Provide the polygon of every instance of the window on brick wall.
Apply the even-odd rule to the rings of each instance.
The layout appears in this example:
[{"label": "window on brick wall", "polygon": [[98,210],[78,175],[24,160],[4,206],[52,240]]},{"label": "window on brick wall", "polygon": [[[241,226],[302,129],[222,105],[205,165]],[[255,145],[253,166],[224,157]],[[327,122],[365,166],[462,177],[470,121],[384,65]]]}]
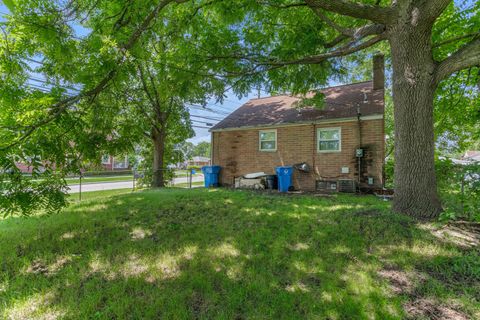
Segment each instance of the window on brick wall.
[{"label": "window on brick wall", "polygon": [[317,152],[336,152],[341,151],[341,128],[338,127],[334,128],[321,128],[317,129]]},{"label": "window on brick wall", "polygon": [[276,151],[277,147],[277,131],[275,130],[260,130],[259,133],[259,150],[262,151]]}]

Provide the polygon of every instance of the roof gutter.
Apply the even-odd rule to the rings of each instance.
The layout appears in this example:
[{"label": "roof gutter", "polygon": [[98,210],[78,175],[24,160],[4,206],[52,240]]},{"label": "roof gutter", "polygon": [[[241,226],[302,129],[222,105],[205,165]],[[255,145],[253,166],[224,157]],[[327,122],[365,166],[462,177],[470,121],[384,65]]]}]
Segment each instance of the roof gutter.
[{"label": "roof gutter", "polygon": [[228,128],[221,128],[217,129],[213,128],[208,131],[211,132],[235,131],[242,130],[258,129],[267,128],[277,128],[295,126],[300,126],[316,124],[324,124],[348,122],[356,121],[361,120],[378,120],[384,118],[383,114],[372,114],[374,115],[361,116],[359,119],[357,116],[345,118],[331,119],[320,120],[314,121],[306,121],[290,123],[267,124],[263,125],[251,126],[236,127]]}]

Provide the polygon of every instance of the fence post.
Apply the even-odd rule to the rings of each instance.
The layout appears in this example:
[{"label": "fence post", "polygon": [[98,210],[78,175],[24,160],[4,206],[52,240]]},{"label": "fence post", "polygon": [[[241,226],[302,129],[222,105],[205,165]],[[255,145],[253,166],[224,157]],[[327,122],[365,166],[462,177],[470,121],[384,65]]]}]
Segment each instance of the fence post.
[{"label": "fence post", "polygon": [[463,170],[462,170],[461,187],[461,204],[462,216],[464,216],[465,212],[464,196],[465,186],[465,175]]},{"label": "fence post", "polygon": [[135,170],[132,170],[133,179],[132,180],[132,191],[135,191],[135,179],[136,175],[135,174]]},{"label": "fence post", "polygon": [[191,173],[193,173],[193,169],[190,169],[189,172],[189,178],[190,176],[189,183],[189,187],[191,190],[192,186],[192,178],[193,174]]},{"label": "fence post", "polygon": [[82,199],[82,173],[80,173],[79,180],[79,201],[83,200]]}]

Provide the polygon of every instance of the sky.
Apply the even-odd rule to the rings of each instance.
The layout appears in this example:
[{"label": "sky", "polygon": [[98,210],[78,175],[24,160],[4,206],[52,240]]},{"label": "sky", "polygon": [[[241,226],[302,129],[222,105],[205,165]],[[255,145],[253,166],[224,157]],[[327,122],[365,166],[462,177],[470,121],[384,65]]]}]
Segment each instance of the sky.
[{"label": "sky", "polygon": [[[227,97],[222,104],[215,104],[215,101],[211,101],[206,107],[209,109],[214,110],[213,112],[208,110],[200,110],[200,108],[190,108],[191,118],[194,121],[206,121],[207,123],[214,124],[218,123],[220,121],[212,121],[194,117],[199,116],[218,119],[223,119],[229,114],[237,109],[249,100],[258,97],[258,92],[250,92],[247,96],[240,99],[232,92],[230,91],[226,93]],[[210,134],[207,129],[201,128],[194,128],[196,135],[195,137],[188,140],[195,144],[204,141],[210,142]],[[193,122],[193,125],[206,126],[205,122],[202,124]],[[262,91],[261,93],[261,97],[267,96],[267,93]]]}]

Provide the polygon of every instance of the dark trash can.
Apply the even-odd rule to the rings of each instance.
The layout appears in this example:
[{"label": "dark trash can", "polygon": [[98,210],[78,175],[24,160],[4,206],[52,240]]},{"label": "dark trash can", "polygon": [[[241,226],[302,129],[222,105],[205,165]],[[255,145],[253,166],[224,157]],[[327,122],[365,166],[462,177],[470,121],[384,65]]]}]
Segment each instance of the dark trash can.
[{"label": "dark trash can", "polygon": [[202,167],[202,171],[204,175],[204,179],[205,187],[218,187],[219,183],[218,182],[218,177],[221,167],[217,165],[213,165],[211,166],[204,166]]},{"label": "dark trash can", "polygon": [[277,177],[276,175],[268,175],[265,180],[266,182],[266,188],[271,190],[276,189],[278,188]]},{"label": "dark trash can", "polygon": [[281,192],[287,192],[291,186],[291,179],[293,171],[293,167],[291,166],[279,166],[281,167],[276,167],[276,171],[278,178],[278,190]]}]

